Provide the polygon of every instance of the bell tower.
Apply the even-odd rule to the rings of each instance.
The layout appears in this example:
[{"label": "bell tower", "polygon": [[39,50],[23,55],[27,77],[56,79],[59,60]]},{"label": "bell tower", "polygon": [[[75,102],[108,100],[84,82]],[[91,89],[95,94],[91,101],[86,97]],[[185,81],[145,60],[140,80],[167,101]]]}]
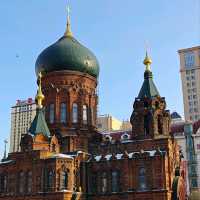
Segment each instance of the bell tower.
[{"label": "bell tower", "polygon": [[132,127],[132,134],[133,138],[137,139],[154,138],[160,138],[167,137],[169,136],[170,114],[168,110],[166,110],[166,105],[165,98],[160,96],[160,95],[153,81],[153,74],[150,67],[152,62],[151,58],[149,57],[147,53],[143,63],[146,66],[144,74],[144,81],[141,89],[138,96],[135,100],[134,104],[133,105],[133,110],[130,121],[131,121]]}]

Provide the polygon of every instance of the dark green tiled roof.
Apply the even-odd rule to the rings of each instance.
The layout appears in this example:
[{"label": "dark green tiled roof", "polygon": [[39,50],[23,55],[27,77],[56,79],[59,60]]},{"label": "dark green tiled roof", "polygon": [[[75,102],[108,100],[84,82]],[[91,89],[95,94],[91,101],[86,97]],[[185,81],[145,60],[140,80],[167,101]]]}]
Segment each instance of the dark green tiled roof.
[{"label": "dark green tiled roof", "polygon": [[47,48],[39,55],[37,60],[36,63],[36,74],[37,74],[42,71],[47,73],[49,72],[67,70],[77,71],[90,74],[90,75],[94,77],[98,77],[99,73],[99,65],[98,61],[95,56],[89,49],[85,47],[81,44],[73,37],[62,36],[64,37],[61,38],[55,43]]},{"label": "dark green tiled roof", "polygon": [[158,91],[153,81],[153,76],[151,71],[145,71],[144,76],[144,81],[141,89],[139,93],[138,98],[140,98],[140,99],[145,97],[150,98],[157,96],[160,96]]},{"label": "dark green tiled roof", "polygon": [[29,133],[33,134],[31,135],[36,135],[40,133],[42,133],[46,136],[48,137],[50,136],[50,132],[47,125],[43,112],[43,110],[41,109],[37,109],[36,115],[33,121],[29,130]]}]

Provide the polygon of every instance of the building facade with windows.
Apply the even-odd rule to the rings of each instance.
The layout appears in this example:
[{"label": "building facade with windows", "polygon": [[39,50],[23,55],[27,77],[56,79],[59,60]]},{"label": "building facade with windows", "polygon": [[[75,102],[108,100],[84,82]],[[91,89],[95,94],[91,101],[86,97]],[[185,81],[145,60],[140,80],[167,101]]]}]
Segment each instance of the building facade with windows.
[{"label": "building facade with windows", "polygon": [[20,151],[20,146],[21,136],[24,134],[26,134],[36,114],[36,105],[33,99],[31,98],[26,99],[28,100],[17,100],[16,105],[11,108],[11,124],[10,143],[10,152],[15,152]]},{"label": "building facade with windows", "polygon": [[125,133],[119,141],[105,140],[103,136],[97,129],[97,109],[98,97],[96,91],[99,72],[99,64],[94,54],[75,39],[71,31],[69,15],[65,34],[57,42],[46,49],[40,54],[36,62],[36,72],[38,80],[38,89],[36,97],[37,108],[35,117],[28,132],[22,136],[20,144],[21,148],[20,152],[11,153],[0,162],[0,200],[20,200],[24,199],[33,200],[108,200],[134,199],[139,200],[185,200],[185,188],[184,171],[181,167],[181,159],[177,143],[170,134],[170,114],[166,107],[165,97],[161,97],[154,83],[151,68],[150,70],[151,60],[147,54],[144,63],[146,68],[144,74],[144,81],[140,91],[133,104],[133,110],[130,119],[132,129],[129,136]]},{"label": "building facade with windows", "polygon": [[106,132],[117,131],[121,130],[122,131],[126,131],[131,130],[131,123],[128,121],[121,121],[112,116],[112,115],[107,114],[105,115],[99,115],[97,118],[97,125],[98,131],[106,133]]},{"label": "building facade with windows", "polygon": [[185,118],[186,120],[195,121],[199,119],[200,119],[200,45],[195,47],[184,49],[182,49],[178,51],[180,58],[180,69],[182,85],[183,98],[184,106],[184,112]]},{"label": "building facade with windows", "polygon": [[103,115],[99,115],[97,118],[97,123],[98,131],[103,132],[119,131],[120,130],[126,131],[131,130],[131,125],[129,121],[121,121],[117,119],[111,115],[107,114]]},{"label": "building facade with windows", "polygon": [[171,128],[171,132],[180,147],[180,149],[182,153],[183,159],[182,159],[185,164],[186,170],[185,169],[186,174],[187,192],[189,194],[193,191],[197,189],[200,189],[200,122],[198,119],[198,121],[191,123],[193,122],[184,122],[176,123],[172,124]]},{"label": "building facade with windows", "polygon": [[122,125],[122,122],[114,117],[108,114],[104,114],[106,115],[102,115],[98,116],[97,121],[98,130],[101,132],[107,132],[116,130],[120,130]]}]

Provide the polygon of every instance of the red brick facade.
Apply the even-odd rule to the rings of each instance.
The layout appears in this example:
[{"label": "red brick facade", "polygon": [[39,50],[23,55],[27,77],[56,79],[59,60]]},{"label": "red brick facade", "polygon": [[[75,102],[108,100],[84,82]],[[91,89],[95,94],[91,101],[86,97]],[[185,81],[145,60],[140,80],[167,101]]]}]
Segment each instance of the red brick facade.
[{"label": "red brick facade", "polygon": [[[44,93],[45,99],[44,104],[45,110],[43,115],[42,104],[38,110],[37,120],[31,124],[34,124],[32,132],[22,136],[21,143],[21,152],[9,154],[8,158],[3,160],[0,164],[0,200],[87,200],[123,200],[171,200],[173,195],[173,200],[184,200],[184,180],[179,174],[177,169],[181,163],[178,146],[170,134],[170,115],[166,108],[166,104],[165,99],[160,97],[152,81],[152,74],[149,70],[150,59],[147,57],[144,63],[147,65],[144,84],[151,84],[152,88],[147,85],[143,85],[141,94],[141,98],[136,98],[133,107],[133,112],[131,116],[132,133],[126,135],[118,140],[113,140],[111,136],[107,138],[97,131],[96,126],[98,97],[97,92],[97,79],[86,73],[67,70],[50,72],[44,75],[42,79],[42,90],[40,86],[40,100],[42,101]],[[180,194],[177,197],[177,187]],[[151,97],[151,92],[155,94]]]},{"label": "red brick facade", "polygon": [[[59,138],[62,138],[59,143],[65,143],[61,147],[62,152],[70,152],[78,150],[88,151],[88,142],[95,133],[97,128],[95,126],[96,122],[98,97],[96,91],[97,84],[97,80],[91,76],[79,72],[67,71],[63,71],[61,72],[56,72],[47,74],[43,79],[43,91],[45,96],[45,100],[44,104],[46,109],[46,119],[51,133],[58,135]],[[66,122],[61,122],[61,105],[63,102],[66,106]],[[73,106],[74,102],[77,106],[78,113],[77,116],[77,122],[73,124]],[[50,105],[54,105],[54,120],[52,121],[49,120],[50,113],[49,112]],[[85,123],[83,120],[83,106],[85,105],[87,109],[87,119]]]}]

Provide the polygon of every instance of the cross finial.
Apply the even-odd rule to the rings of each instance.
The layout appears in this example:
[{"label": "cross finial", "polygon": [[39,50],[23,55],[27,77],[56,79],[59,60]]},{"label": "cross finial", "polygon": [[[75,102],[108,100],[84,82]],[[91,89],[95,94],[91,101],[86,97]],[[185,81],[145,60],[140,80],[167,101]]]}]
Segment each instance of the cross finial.
[{"label": "cross finial", "polygon": [[144,61],[143,62],[145,66],[146,64],[146,71],[151,71],[150,64],[151,66],[152,61],[148,54],[149,50],[149,46],[147,40],[145,43],[146,55]]},{"label": "cross finial", "polygon": [[67,5],[67,16],[70,17],[70,13],[71,9],[70,11],[70,7],[71,6]]},{"label": "cross finial", "polygon": [[64,35],[67,37],[72,37],[73,35],[71,29],[70,16],[70,11],[71,13],[70,7],[68,4],[67,9],[67,27]]},{"label": "cross finial", "polygon": [[148,41],[146,39],[145,44],[145,50],[147,54],[150,52],[150,46]]}]

